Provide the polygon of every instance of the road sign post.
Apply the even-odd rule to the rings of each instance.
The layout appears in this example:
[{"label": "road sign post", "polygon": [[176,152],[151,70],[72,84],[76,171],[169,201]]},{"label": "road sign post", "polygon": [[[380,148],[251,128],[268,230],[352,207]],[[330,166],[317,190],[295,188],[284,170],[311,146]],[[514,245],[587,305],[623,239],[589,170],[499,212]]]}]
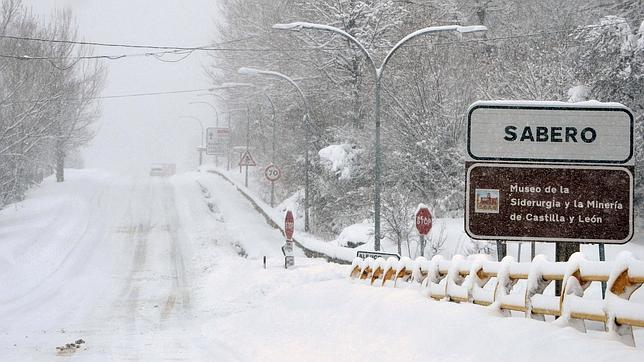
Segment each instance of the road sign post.
[{"label": "road sign post", "polygon": [[198,146],[197,149],[197,151],[199,155],[198,162],[199,162],[199,166],[201,166],[203,162],[203,154],[205,150],[206,152],[206,148],[202,146]]},{"label": "road sign post", "polygon": [[557,242],[556,261],[565,261],[579,247],[579,243],[608,243],[619,244],[628,242],[633,237],[633,116],[629,109],[617,103],[588,103],[489,101],[473,103],[468,112],[465,223],[466,234],[475,239],[541,242]]},{"label": "road sign post", "polygon": [[432,215],[428,208],[423,204],[419,204],[418,209],[416,213],[416,227],[419,234],[420,242],[420,255],[424,257],[424,252],[426,245],[426,236],[430,231],[432,227]]},{"label": "road sign post", "polygon": [[248,187],[248,167],[251,166],[256,166],[256,163],[253,158],[249,150],[246,150],[243,154],[242,152],[241,158],[239,163],[240,167],[245,165],[245,187]]},{"label": "road sign post", "polygon": [[274,189],[275,183],[281,176],[281,170],[275,165],[271,163],[265,169],[265,176],[271,183],[271,193],[270,206],[274,208]]},{"label": "road sign post", "polygon": [[293,214],[291,210],[287,210],[285,218],[284,229],[286,240],[285,245],[282,246],[282,251],[284,255],[285,259],[285,269],[287,269],[294,266],[293,243],[294,223],[294,219]]}]

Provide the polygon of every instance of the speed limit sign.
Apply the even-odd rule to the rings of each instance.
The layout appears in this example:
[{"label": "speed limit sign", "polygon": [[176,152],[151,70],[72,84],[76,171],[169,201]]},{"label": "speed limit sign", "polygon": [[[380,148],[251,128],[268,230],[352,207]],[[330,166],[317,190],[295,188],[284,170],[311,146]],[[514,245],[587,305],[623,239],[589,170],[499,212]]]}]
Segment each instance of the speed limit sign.
[{"label": "speed limit sign", "polygon": [[269,181],[274,182],[278,180],[281,176],[281,171],[276,165],[272,164],[271,164],[266,167],[265,172],[265,176]]}]

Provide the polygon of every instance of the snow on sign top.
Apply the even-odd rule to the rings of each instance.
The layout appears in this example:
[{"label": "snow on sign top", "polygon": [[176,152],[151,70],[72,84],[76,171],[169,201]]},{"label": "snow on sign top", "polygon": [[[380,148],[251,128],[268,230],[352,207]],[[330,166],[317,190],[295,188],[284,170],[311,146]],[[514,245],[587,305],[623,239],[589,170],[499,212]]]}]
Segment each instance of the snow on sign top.
[{"label": "snow on sign top", "polygon": [[522,101],[485,101],[472,104],[468,111],[468,134],[467,147],[469,157],[474,160],[491,160],[553,162],[632,164],[634,119],[630,109],[618,103],[603,103],[594,101],[574,103]]}]

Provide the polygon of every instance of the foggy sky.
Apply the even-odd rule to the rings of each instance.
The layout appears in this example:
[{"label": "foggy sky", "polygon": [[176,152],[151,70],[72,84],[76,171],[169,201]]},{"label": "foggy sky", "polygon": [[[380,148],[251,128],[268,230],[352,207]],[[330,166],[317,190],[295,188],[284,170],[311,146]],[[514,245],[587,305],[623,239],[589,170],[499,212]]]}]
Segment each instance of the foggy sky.
[{"label": "foggy sky", "polygon": [[[179,118],[183,115],[190,115],[201,119],[205,126],[214,125],[214,112],[206,105],[188,105],[192,101],[215,101],[193,94],[102,100],[102,113],[96,138],[83,152],[87,167],[105,168],[117,171],[146,172],[151,162],[177,162],[178,171],[185,171],[197,167],[197,155],[195,147],[200,144],[201,128],[196,120]],[[25,5],[32,5],[35,12],[45,19],[51,16],[54,9],[68,7],[72,9],[78,24],[79,37],[86,41],[177,46],[197,46],[211,43],[215,37],[214,21],[218,21],[216,1],[200,0],[24,0]],[[208,56],[202,52],[195,52],[187,59],[177,63],[165,63],[150,57],[138,57],[104,61],[108,69],[107,83],[103,95],[142,93],[185,89],[208,88],[210,84],[203,72],[203,65],[208,64]],[[147,50],[95,47],[94,54],[116,54],[145,53]],[[180,58],[176,55],[167,55],[163,59],[172,60]]]}]

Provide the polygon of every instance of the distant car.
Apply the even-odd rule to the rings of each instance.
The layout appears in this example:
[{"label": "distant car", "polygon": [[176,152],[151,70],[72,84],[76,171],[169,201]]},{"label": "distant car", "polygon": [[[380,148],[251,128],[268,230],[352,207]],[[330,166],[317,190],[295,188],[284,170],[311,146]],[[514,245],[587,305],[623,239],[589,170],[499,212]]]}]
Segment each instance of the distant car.
[{"label": "distant car", "polygon": [[175,174],[176,172],[176,165],[174,164],[152,164],[150,168],[150,176],[171,176]]}]

